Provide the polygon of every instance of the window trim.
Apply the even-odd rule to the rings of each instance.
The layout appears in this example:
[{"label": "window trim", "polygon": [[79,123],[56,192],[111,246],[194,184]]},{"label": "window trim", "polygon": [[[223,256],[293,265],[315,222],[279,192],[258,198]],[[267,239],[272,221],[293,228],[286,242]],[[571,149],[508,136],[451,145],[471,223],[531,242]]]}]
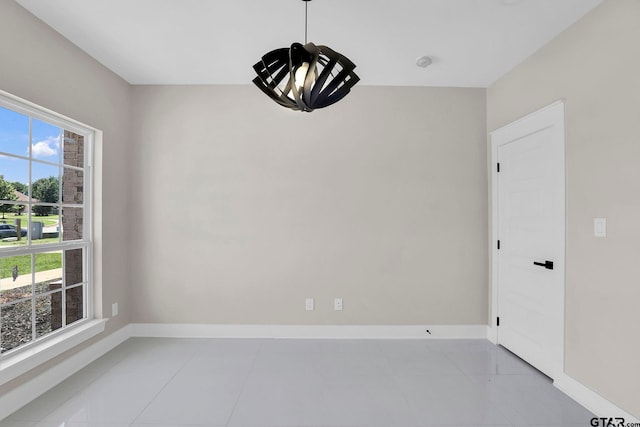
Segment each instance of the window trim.
[{"label": "window trim", "polygon": [[3,359],[0,359],[0,386],[7,383],[12,380],[78,345],[94,336],[103,332],[108,319],[86,319],[58,332],[54,332],[30,346],[14,353]]},{"label": "window trim", "polygon": [[[82,248],[86,251],[87,284],[86,288],[86,318],[52,332],[30,343],[0,355],[0,385],[6,383],[63,352],[104,331],[107,319],[102,317],[101,269],[101,260],[95,256],[102,252],[98,242],[101,242],[101,232],[94,226],[101,223],[101,178],[94,175],[101,170],[101,153],[102,131],[18,97],[0,90],[0,106],[45,122],[80,135],[84,137],[85,161],[83,168],[85,172],[85,187],[89,190],[84,199],[83,242],[74,241],[37,245],[28,249],[24,247],[4,248],[3,253],[13,255]],[[62,161],[60,168],[66,167]]]}]

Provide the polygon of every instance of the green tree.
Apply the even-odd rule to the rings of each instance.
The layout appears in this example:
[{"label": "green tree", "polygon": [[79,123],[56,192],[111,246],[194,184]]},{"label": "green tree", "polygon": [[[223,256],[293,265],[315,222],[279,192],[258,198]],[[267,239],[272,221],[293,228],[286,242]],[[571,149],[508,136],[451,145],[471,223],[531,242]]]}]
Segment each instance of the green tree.
[{"label": "green tree", "polygon": [[18,181],[13,181],[15,182],[11,182],[11,184],[14,188],[17,191],[23,194],[27,195],[28,193],[28,185],[20,182]]},{"label": "green tree", "polygon": [[[32,186],[32,197],[39,200],[40,202],[53,203],[58,203],[59,199],[59,182],[58,178],[53,176],[48,178],[42,178],[35,181]],[[33,212],[39,216],[45,216],[50,214],[53,208],[54,207],[37,205],[33,207]]]},{"label": "green tree", "polygon": [[[17,191],[25,195],[28,195],[28,185],[20,182],[18,181],[13,181],[15,182],[11,182],[11,184],[14,188]],[[25,208],[25,205],[15,205],[14,207],[14,211],[16,215],[22,214]]]},{"label": "green tree", "polygon": [[[9,182],[4,180],[4,176],[0,174],[0,200],[7,201],[14,201],[18,199],[13,186]],[[0,204],[0,211],[2,214],[2,219],[5,219],[5,213],[13,211],[15,205],[11,204]]]}]

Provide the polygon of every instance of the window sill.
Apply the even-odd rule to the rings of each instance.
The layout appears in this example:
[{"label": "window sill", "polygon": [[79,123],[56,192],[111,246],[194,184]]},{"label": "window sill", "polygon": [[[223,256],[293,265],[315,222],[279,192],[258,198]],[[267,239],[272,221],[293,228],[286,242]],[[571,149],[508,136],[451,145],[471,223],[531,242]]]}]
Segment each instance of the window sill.
[{"label": "window sill", "polygon": [[104,331],[107,319],[93,319],[85,322],[79,325],[43,341],[13,355],[0,359],[0,386],[16,378],[34,368],[48,361],[94,336]]}]

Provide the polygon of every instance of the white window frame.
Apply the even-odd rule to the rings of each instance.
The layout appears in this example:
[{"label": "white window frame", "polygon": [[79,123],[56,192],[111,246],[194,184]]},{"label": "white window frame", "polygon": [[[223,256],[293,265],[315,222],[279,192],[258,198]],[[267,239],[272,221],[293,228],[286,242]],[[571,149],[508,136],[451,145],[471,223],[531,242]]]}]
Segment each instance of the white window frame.
[{"label": "white window frame", "polygon": [[[101,307],[96,307],[101,301],[100,278],[95,275],[96,270],[101,270],[101,266],[96,264],[94,254],[101,251],[95,245],[94,209],[99,203],[100,188],[93,187],[101,180],[94,175],[95,148],[97,143],[101,141],[102,133],[96,129],[22,99],[0,90],[0,107],[8,109],[48,123],[79,135],[83,136],[85,155],[83,168],[84,172],[83,205],[83,241],[66,241],[61,240],[57,243],[6,248],[0,249],[2,257],[58,251],[81,248],[85,251],[86,256],[83,267],[86,271],[86,281],[84,300],[86,317],[63,327],[0,355],[0,385],[4,384],[86,340],[104,331],[106,319],[100,318]],[[61,166],[64,171],[64,161]],[[62,141],[60,149],[64,146]]]}]

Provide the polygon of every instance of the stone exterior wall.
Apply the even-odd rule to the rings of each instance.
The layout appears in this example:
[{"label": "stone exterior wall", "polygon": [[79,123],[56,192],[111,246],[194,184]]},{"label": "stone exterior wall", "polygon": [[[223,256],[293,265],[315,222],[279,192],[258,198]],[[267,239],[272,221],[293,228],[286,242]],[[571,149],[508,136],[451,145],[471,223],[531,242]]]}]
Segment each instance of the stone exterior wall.
[{"label": "stone exterior wall", "polygon": [[[83,136],[74,133],[66,130],[64,131],[63,154],[63,159],[64,165],[78,167],[84,167],[84,140]],[[63,184],[62,199],[63,203],[82,203],[83,199],[83,180],[84,176],[83,171],[79,171],[71,169],[65,168],[63,174]]]},{"label": "stone exterior wall", "polygon": [[[62,204],[83,204],[84,172],[68,168],[64,168],[62,176]],[[83,238],[83,208],[62,207],[61,230],[64,241],[77,240]],[[84,167],[84,143],[83,136],[65,130],[63,143],[64,165],[80,167]],[[82,249],[64,251],[64,266],[65,281],[67,286],[83,282],[83,258]],[[77,287],[66,291],[66,325],[83,318],[83,287]],[[51,303],[51,327],[53,331],[62,326],[62,293],[53,293]],[[60,289],[61,283],[50,284],[50,289]]]},{"label": "stone exterior wall", "polygon": [[[83,288],[82,286],[66,290],[66,323],[67,325],[83,318]],[[62,295],[60,291],[55,293],[51,294],[51,331],[56,330],[62,327]],[[50,286],[50,290],[60,289],[61,285],[60,283],[52,283]]]}]

